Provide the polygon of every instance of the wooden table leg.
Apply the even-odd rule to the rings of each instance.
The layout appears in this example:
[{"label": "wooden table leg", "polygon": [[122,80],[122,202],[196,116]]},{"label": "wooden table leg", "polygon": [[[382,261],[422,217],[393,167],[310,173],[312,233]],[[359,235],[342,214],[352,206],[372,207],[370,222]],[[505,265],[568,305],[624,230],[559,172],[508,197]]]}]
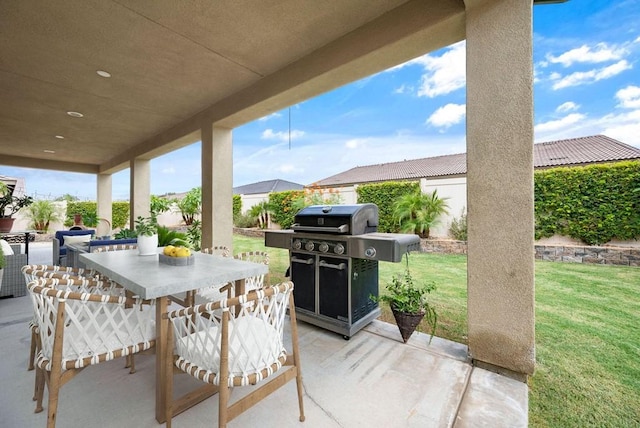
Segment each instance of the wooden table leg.
[{"label": "wooden table leg", "polygon": [[161,297],[156,300],[156,420],[160,423],[166,422],[165,405],[165,384],[167,377],[172,374],[167,372],[167,365],[165,364],[167,341],[167,335],[170,321],[161,317],[166,313],[168,308],[168,297]]}]

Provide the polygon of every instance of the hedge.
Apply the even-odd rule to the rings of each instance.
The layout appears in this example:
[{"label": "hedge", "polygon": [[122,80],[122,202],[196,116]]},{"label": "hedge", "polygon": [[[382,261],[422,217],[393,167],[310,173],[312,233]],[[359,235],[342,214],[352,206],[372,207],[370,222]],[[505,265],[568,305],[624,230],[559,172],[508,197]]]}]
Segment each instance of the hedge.
[{"label": "hedge", "polygon": [[242,210],[242,200],[241,195],[233,195],[232,206],[233,218],[235,219],[236,218],[241,214]]},{"label": "hedge", "polygon": [[394,224],[393,219],[393,203],[401,196],[408,193],[415,192],[419,187],[419,182],[408,182],[391,181],[382,183],[360,185],[356,189],[358,203],[373,203],[377,205],[379,210],[379,219],[378,232],[389,232],[394,233],[399,231],[399,225]]},{"label": "hedge", "polygon": [[273,192],[269,194],[269,204],[271,212],[271,220],[280,225],[282,229],[288,229],[293,224],[296,210],[292,208],[292,202],[304,194],[304,191],[300,190],[291,190],[289,191]]},{"label": "hedge", "polygon": [[[80,214],[84,216],[95,216],[97,211],[97,203],[94,201],[83,202],[71,201],[67,203],[66,214],[66,218],[63,224],[68,227],[72,226],[75,223],[73,219],[75,214]],[[125,226],[129,220],[129,202],[112,202],[112,229],[121,228]]]},{"label": "hedge", "polygon": [[535,218],[536,222],[535,235],[536,239],[557,234],[578,239],[590,245],[600,245],[613,239],[626,240],[637,239],[640,235],[640,161],[628,161],[611,164],[594,165],[582,167],[567,167],[536,171],[534,175]]}]

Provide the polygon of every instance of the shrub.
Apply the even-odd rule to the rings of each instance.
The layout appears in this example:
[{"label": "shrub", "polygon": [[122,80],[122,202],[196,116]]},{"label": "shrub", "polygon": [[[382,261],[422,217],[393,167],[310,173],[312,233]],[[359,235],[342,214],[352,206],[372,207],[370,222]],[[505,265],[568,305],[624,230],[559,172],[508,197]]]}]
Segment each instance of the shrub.
[{"label": "shrub", "polygon": [[419,183],[415,182],[403,182],[392,181],[381,183],[359,185],[356,190],[358,197],[358,203],[372,203],[378,205],[379,217],[378,232],[399,232],[399,225],[394,223],[393,218],[393,203],[401,196],[419,190]]},{"label": "shrub", "polygon": [[249,213],[245,213],[247,214],[241,214],[235,217],[234,220],[234,225],[239,228],[251,228],[256,226],[257,222],[257,218]]},{"label": "shrub", "polygon": [[280,225],[282,229],[288,229],[293,224],[295,215],[298,212],[292,206],[293,201],[303,194],[303,191],[297,190],[291,190],[289,191],[273,192],[269,194],[269,205],[271,208],[271,217],[272,221]]},{"label": "shrub", "polygon": [[463,208],[461,214],[459,218],[453,218],[449,230],[451,236],[455,239],[461,241],[467,241],[467,216],[465,208]]}]

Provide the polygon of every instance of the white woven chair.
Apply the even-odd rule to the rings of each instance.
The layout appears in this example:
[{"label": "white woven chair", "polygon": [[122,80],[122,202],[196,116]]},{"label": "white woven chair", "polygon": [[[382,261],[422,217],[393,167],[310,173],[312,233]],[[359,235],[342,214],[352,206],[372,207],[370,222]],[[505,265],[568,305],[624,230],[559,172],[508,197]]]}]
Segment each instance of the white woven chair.
[{"label": "white woven chair", "polygon": [[[27,284],[34,280],[42,278],[55,278],[59,279],[80,278],[87,278],[96,279],[100,277],[99,273],[90,269],[76,268],[54,265],[24,265],[21,270]],[[35,357],[37,350],[37,342],[36,338],[37,332],[37,325],[34,318],[29,323],[29,328],[31,331],[31,339],[28,369],[30,371],[34,369]],[[101,294],[120,295],[124,295],[124,289],[111,282],[100,283],[102,289],[95,291]],[[81,290],[91,292],[94,290]],[[77,289],[73,291],[82,291]]]},{"label": "white woven chair", "polygon": [[137,249],[137,244],[111,244],[113,245],[96,246],[93,251],[97,253],[101,252],[116,251],[135,249]]},{"label": "white woven chair", "polygon": [[49,392],[47,426],[51,428],[55,427],[58,400],[60,388],[86,367],[121,357],[141,352],[155,346],[155,311],[153,307],[155,302],[118,296],[82,292],[79,290],[99,290],[101,281],[86,279],[55,279],[49,278],[31,281],[28,285],[33,304],[38,330],[39,351],[36,357],[36,367],[37,399],[36,412],[42,412],[45,381]]},{"label": "white woven chair", "polygon": [[[233,297],[234,288],[232,284],[226,283],[197,290],[194,299],[194,304],[204,304],[211,301],[215,301],[223,299]],[[259,251],[250,251],[236,254],[233,258],[240,260],[269,265],[269,256],[267,252]],[[245,292],[258,289],[263,287],[265,283],[269,285],[268,274],[261,274],[261,275],[245,278]]]},{"label": "white woven chair", "polygon": [[[184,307],[189,307],[195,305],[195,297],[198,290],[191,290],[179,295],[172,295],[171,298],[172,301],[181,305]],[[225,257],[229,257],[230,251],[228,247],[224,246],[212,246],[214,247],[205,248],[201,249],[200,252],[211,255]],[[226,285],[226,284],[220,284],[216,286],[212,286],[207,288],[218,289]]]},{"label": "white woven chair", "polygon": [[229,257],[230,255],[230,251],[228,247],[224,246],[213,246],[213,247],[201,249],[201,252],[206,254],[217,255],[224,257]]},{"label": "white woven chair", "polygon": [[[168,334],[168,352],[175,350],[174,359],[168,358],[167,364],[171,364],[194,377],[217,387],[219,398],[218,427],[225,427],[228,422],[291,380],[296,379],[300,422],[304,420],[302,376],[300,370],[297,329],[293,296],[293,283],[287,282],[275,286],[259,289],[237,297],[170,312],[164,316],[172,322]],[[165,384],[167,401],[166,406],[167,427],[171,426],[174,408],[179,412],[181,399],[173,400],[173,376],[169,375]],[[231,391],[233,387],[255,385],[272,377],[272,379],[242,398],[229,405]],[[292,353],[286,353],[283,338],[286,310],[290,313]],[[172,367],[168,367],[167,373],[173,373]],[[222,318],[215,316],[221,311]]]}]

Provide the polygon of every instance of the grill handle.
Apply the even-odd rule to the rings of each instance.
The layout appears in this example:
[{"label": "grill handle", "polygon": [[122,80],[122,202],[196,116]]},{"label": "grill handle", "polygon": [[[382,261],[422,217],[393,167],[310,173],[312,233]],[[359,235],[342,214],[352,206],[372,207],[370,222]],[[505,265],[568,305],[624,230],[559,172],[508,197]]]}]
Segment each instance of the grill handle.
[{"label": "grill handle", "polygon": [[319,232],[324,232],[339,233],[343,234],[349,232],[349,227],[346,223],[337,227],[326,227],[306,226],[302,226],[297,223],[291,226],[291,229],[295,231]]},{"label": "grill handle", "polygon": [[330,269],[344,270],[348,267],[346,263],[332,264],[328,263],[323,260],[322,260],[317,264],[321,267],[332,268]]},{"label": "grill handle", "polygon": [[291,257],[291,262],[298,263],[300,263],[310,265],[314,263],[314,259],[312,258],[304,259],[300,259],[295,257]]}]

